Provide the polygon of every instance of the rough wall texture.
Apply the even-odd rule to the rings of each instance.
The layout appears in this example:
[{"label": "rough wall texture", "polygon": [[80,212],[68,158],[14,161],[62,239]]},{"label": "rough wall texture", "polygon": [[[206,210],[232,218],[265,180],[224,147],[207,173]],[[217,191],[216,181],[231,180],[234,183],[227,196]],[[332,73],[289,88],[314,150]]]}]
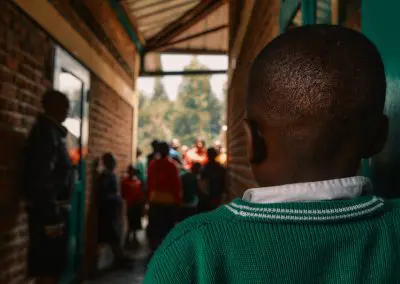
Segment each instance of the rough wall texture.
[{"label": "rough wall texture", "polygon": [[[53,63],[54,49],[55,42],[9,0],[0,0],[0,148],[0,284],[29,282],[26,278],[26,255],[28,242],[27,219],[17,181],[18,175],[18,167],[23,141],[41,108],[40,103],[41,97],[45,90],[52,86]],[[133,118],[133,108],[129,105],[116,93],[97,77],[92,74],[91,81],[89,132],[89,143],[88,166],[92,164],[93,160],[106,152],[111,152],[116,155],[118,163],[118,173],[122,174],[123,170],[131,162]],[[112,53],[68,5],[65,0],[52,0],[52,4],[62,3],[66,18],[90,43],[106,62],[111,65],[122,78],[133,86],[134,76],[128,74],[115,58]],[[89,185],[87,190],[88,220],[86,234],[88,258],[95,266],[96,250],[96,233],[94,211],[90,211],[92,202],[92,191]],[[92,183],[88,175],[88,185]]]},{"label": "rough wall texture", "polygon": [[18,173],[18,163],[24,138],[32,125],[37,114],[40,110],[40,104],[41,96],[46,88],[50,87],[52,78],[53,46],[52,40],[35,25],[12,4],[7,1],[1,1],[0,16],[0,158],[0,283],[25,283],[29,281],[25,279],[26,269],[26,256],[28,241],[27,220],[17,181]]},{"label": "rough wall texture", "polygon": [[[90,101],[89,122],[89,142],[88,165],[92,165],[94,160],[101,157],[104,153],[111,152],[117,157],[117,175],[122,176],[128,166],[132,161],[132,147],[133,137],[132,133],[133,125],[133,108],[97,77],[92,74],[91,79]],[[95,274],[97,246],[97,241],[96,230],[97,232],[96,207],[94,193],[90,187],[92,183],[91,171],[89,166],[88,183],[89,187],[87,191],[87,219],[86,242],[85,248],[86,252],[86,262],[88,266],[85,268],[87,277]]]},{"label": "rough wall texture", "polygon": [[244,96],[246,92],[246,85],[248,74],[252,61],[262,48],[278,34],[279,28],[279,19],[278,0],[265,0],[261,1],[255,1],[254,7],[246,33],[243,41],[244,43],[235,65],[235,70],[230,81],[231,83],[228,90],[228,121],[229,131],[228,135],[229,177],[229,189],[231,198],[239,196],[248,188],[256,186],[254,179],[249,167],[246,146],[246,136],[243,128],[244,104]]}]

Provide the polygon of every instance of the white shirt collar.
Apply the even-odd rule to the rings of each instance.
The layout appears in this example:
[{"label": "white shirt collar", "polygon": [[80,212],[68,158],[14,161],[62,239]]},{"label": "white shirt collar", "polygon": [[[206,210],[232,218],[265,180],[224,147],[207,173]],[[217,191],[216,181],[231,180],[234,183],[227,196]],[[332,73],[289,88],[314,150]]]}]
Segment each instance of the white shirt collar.
[{"label": "white shirt collar", "polygon": [[359,196],[364,192],[372,192],[372,184],[368,178],[361,176],[355,176],[346,178],[321,181],[304,183],[289,184],[280,186],[266,187],[248,189],[244,194],[242,200],[253,203],[271,203],[294,202],[329,200],[340,199],[351,199]]}]

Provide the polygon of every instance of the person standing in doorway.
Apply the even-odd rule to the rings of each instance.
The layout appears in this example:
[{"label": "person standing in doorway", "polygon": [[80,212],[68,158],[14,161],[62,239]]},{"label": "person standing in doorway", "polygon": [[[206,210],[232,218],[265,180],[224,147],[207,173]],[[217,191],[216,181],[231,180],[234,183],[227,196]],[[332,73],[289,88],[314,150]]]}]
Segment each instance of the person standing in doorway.
[{"label": "person standing in doorway", "polygon": [[73,188],[73,179],[74,171],[65,144],[65,138],[68,130],[62,126],[69,112],[69,101],[66,95],[54,90],[49,90],[43,95],[42,104],[44,112],[38,116],[37,120],[27,138],[24,155],[24,169],[23,186],[27,204],[29,236],[28,265],[28,273],[30,277],[35,277],[38,284],[57,283],[66,266],[68,240],[67,236],[68,220],[70,205],[70,199]]}]

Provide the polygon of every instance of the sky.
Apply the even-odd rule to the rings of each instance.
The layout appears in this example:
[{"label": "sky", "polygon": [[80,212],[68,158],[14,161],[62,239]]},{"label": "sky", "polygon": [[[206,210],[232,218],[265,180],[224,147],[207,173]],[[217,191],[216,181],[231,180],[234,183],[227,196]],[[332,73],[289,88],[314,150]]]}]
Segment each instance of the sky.
[{"label": "sky", "polygon": [[[182,71],[184,67],[188,65],[193,57],[192,55],[161,54],[161,63],[163,71]],[[228,69],[228,58],[224,55],[202,55],[197,57],[200,63],[208,67],[209,69],[214,70]],[[164,76],[162,79],[167,94],[172,101],[176,98],[179,86],[182,80],[182,76]],[[227,75],[224,74],[211,75],[211,86],[213,91],[221,101],[223,98],[223,87],[227,79]],[[154,77],[139,77],[138,84],[138,90],[143,92],[148,95],[151,95],[154,87]]]}]

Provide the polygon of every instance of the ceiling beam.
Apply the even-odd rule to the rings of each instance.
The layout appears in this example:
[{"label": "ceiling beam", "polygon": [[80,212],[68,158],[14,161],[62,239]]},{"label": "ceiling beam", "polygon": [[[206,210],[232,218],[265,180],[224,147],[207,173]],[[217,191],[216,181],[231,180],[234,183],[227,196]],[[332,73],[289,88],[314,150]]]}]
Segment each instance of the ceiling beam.
[{"label": "ceiling beam", "polygon": [[[147,4],[148,2],[148,0],[147,1],[147,3],[141,6],[130,6],[130,8],[131,10],[136,12],[140,11],[144,9],[150,8],[158,5],[161,4],[165,3],[165,0],[161,0],[154,2],[149,3],[151,4]],[[178,0],[169,0],[169,2],[173,2]],[[132,4],[132,2],[129,3]]]},{"label": "ceiling beam", "polygon": [[221,6],[226,3],[227,0],[206,0],[208,1],[203,1],[190,10],[167,26],[162,30],[150,39],[148,41],[149,46],[160,46],[167,43],[174,38],[180,35],[194,25],[205,18],[214,11]]},{"label": "ceiling beam", "polygon": [[182,38],[175,41],[169,42],[167,44],[160,46],[150,47],[152,46],[148,46],[145,48],[149,51],[161,51],[166,49],[168,47],[177,44],[187,41],[203,36],[220,31],[220,30],[228,28],[228,25],[224,24],[226,25],[221,25],[211,29]]},{"label": "ceiling beam", "polygon": [[167,49],[162,51],[162,54],[185,54],[204,55],[227,55],[227,51],[225,50],[202,49],[191,48],[169,48]]},{"label": "ceiling beam", "polygon": [[184,70],[182,71],[145,71],[141,72],[139,76],[149,77],[150,76],[190,76],[207,75],[222,74],[226,74],[228,70]]}]

